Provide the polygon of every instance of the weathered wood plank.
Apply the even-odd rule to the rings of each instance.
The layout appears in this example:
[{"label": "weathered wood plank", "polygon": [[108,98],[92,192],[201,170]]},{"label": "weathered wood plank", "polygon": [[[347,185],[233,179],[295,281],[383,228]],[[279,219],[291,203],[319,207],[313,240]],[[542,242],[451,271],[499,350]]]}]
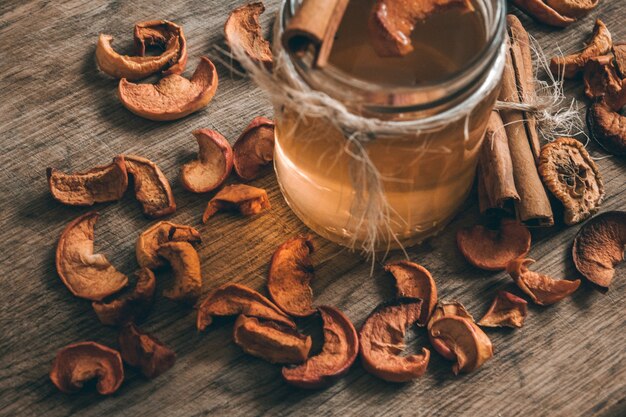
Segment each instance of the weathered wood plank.
[{"label": "weathered wood plank", "polygon": [[[322,392],[304,392],[287,387],[280,379],[280,369],[245,355],[230,342],[231,321],[221,321],[205,334],[196,333],[193,312],[159,296],[155,309],[143,326],[178,351],[177,366],[161,377],[148,382],[131,369],[120,391],[108,399],[87,392],[72,396],[59,394],[46,376],[56,349],[74,341],[91,339],[115,346],[116,332],[99,324],[88,302],[72,298],[55,273],[54,258],[56,239],[67,222],[88,209],[66,208],[53,201],[46,188],[45,167],[78,170],[104,163],[118,153],[134,153],[153,159],[171,180],[179,208],[171,220],[200,227],[204,240],[200,250],[207,290],[227,281],[242,282],[262,290],[271,254],[286,237],[307,231],[284,203],[272,174],[254,183],[268,189],[273,208],[270,214],[250,219],[221,214],[205,226],[199,220],[207,198],[185,193],[177,179],[179,166],[194,154],[196,146],[190,131],[202,127],[216,128],[232,141],[254,115],[272,116],[271,105],[249,81],[231,77],[225,66],[218,65],[220,84],[216,97],[206,110],[174,123],[155,123],[133,116],[115,98],[116,82],[98,73],[92,56],[98,32],[112,33],[120,46],[129,48],[132,24],[139,19],[167,18],[182,24],[188,37],[191,74],[200,55],[210,53],[210,45],[221,41],[221,27],[230,9],[240,2],[173,0],[168,2],[71,0],[60,2],[5,0],[0,5],[0,138],[3,153],[0,157],[0,222],[3,283],[0,295],[0,413],[6,415],[213,415],[448,415],[555,416],[590,415],[626,415],[626,325],[623,316],[626,288],[623,265],[610,291],[603,296],[586,285],[570,299],[549,308],[532,307],[524,330],[490,330],[497,356],[476,374],[455,378],[449,364],[434,354],[427,376],[412,385],[389,385],[365,373],[358,363],[341,382]],[[317,278],[313,285],[318,303],[338,305],[359,327],[374,306],[393,295],[391,280],[377,264],[372,278],[367,260],[318,238]],[[512,287],[505,273],[491,274],[470,268],[455,249],[454,230],[477,220],[477,207],[470,202],[445,233],[409,251],[411,258],[427,266],[436,278],[442,297],[460,299],[477,317],[484,313],[496,289]],[[130,274],[136,267],[134,252],[135,237],[149,224],[129,193],[121,202],[96,207],[103,213],[96,230],[96,245],[118,269]],[[567,30],[556,31],[519,16],[550,57],[559,48],[568,53],[581,47],[597,16],[605,20],[616,40],[626,41],[625,0],[603,1],[596,11]],[[534,245],[531,254],[541,270],[558,278],[575,276],[569,252],[577,228],[558,228],[533,232]],[[599,159],[608,194],[603,210],[626,208],[626,164],[617,158]],[[279,0],[270,0],[262,22],[269,23]],[[582,88],[572,83],[567,86],[568,97],[581,97]],[[167,272],[159,274],[158,293],[170,282]],[[596,158],[605,155],[591,142],[588,147]],[[425,341],[421,333],[409,344],[414,347]]]}]

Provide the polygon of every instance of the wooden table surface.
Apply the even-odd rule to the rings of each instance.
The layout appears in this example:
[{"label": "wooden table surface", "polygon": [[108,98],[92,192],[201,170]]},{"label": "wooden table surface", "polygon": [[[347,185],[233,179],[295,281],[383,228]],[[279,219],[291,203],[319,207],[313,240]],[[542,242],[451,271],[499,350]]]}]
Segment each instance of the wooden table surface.
[{"label": "wooden table surface", "polygon": [[[271,254],[283,240],[307,230],[285,205],[272,172],[252,184],[267,188],[273,208],[270,213],[250,219],[224,213],[205,226],[199,220],[209,196],[184,192],[178,179],[179,167],[197,152],[192,129],[216,128],[232,142],[254,115],[272,116],[272,109],[262,92],[218,63],[220,85],[215,98],[206,109],[177,122],[161,123],[144,120],[128,112],[116,99],[116,81],[98,72],[94,62],[94,48],[99,32],[114,34],[118,48],[130,48],[133,22],[163,17],[183,25],[189,45],[189,75],[202,54],[211,54],[211,46],[222,41],[222,24],[238,1],[196,0],[147,1],[39,0],[3,0],[0,4],[0,191],[1,262],[0,415],[127,415],[131,416],[228,415],[294,415],[553,416],[626,416],[626,324],[624,318],[626,295],[625,266],[621,266],[609,292],[603,295],[586,284],[570,298],[548,308],[533,307],[522,330],[487,330],[495,346],[495,356],[479,372],[455,378],[450,363],[433,354],[427,375],[413,383],[397,386],[368,375],[357,361],[347,376],[326,390],[311,392],[291,388],[281,380],[280,368],[244,354],[231,341],[232,321],[226,319],[202,334],[195,331],[194,312],[160,296],[170,280],[168,272],[158,274],[156,307],[142,327],[175,349],[179,358],[174,368],[155,380],[147,380],[130,368],[119,392],[107,398],[90,391],[69,396],[59,393],[47,377],[57,349],[79,340],[95,340],[115,347],[117,330],[100,325],[89,302],[73,297],[56,274],[54,260],[57,238],[67,223],[90,208],[66,207],[52,200],[47,187],[44,169],[49,166],[68,171],[82,170],[109,162],[117,153],[142,154],[158,164],[172,183],[178,209],[169,219],[198,227],[204,239],[200,249],[205,292],[228,281],[243,283],[263,291]],[[444,233],[409,251],[410,258],[426,266],[435,277],[442,298],[461,300],[476,317],[483,315],[497,289],[513,288],[506,273],[487,273],[470,267],[455,248],[454,232],[458,227],[473,224],[478,218],[474,195]],[[393,297],[393,282],[377,263],[372,277],[366,259],[317,237],[315,302],[339,306],[359,328],[375,304]],[[96,227],[96,249],[106,254],[116,268],[128,274],[137,268],[134,251],[135,239],[152,222],[144,218],[130,191],[120,202],[96,206],[102,215]],[[598,16],[607,23],[616,40],[626,41],[626,0],[603,0],[594,13],[565,30],[554,30],[519,16],[550,57],[559,48],[567,53],[581,48]],[[576,278],[570,254],[571,242],[579,227],[558,227],[534,232],[531,256],[537,260],[536,268],[556,278]],[[626,208],[626,167],[623,158],[598,159],[608,193],[602,211]],[[270,0],[262,22],[267,26],[278,7],[278,0]],[[579,98],[584,112],[581,84],[568,83],[568,96]],[[426,342],[420,331],[409,340],[411,350]],[[605,156],[592,141],[588,148],[595,158]]]}]

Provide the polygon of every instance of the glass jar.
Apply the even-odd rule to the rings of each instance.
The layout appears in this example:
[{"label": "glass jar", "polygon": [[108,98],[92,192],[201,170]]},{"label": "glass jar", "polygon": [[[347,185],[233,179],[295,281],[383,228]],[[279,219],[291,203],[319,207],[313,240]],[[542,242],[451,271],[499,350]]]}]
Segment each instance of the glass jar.
[{"label": "glass jar", "polygon": [[[390,128],[388,133],[380,132],[361,144],[379,174],[389,210],[387,214],[391,233],[381,233],[373,249],[380,250],[413,245],[438,232],[454,217],[470,191],[474,179],[478,153],[490,113],[494,105],[505,61],[506,5],[500,0],[475,0],[475,7],[482,17],[486,39],[482,48],[461,70],[445,80],[412,87],[402,87],[357,79],[330,63],[322,70],[312,68],[310,56],[289,57],[301,80],[316,92],[321,92],[343,104],[349,112],[361,117],[384,120]],[[274,163],[278,181],[285,199],[294,212],[309,228],[332,241],[348,246],[359,246],[367,237],[368,219],[354,216],[354,204],[357,197],[351,165],[355,156],[348,145],[351,126],[339,126],[327,117],[315,117],[281,103],[275,103],[276,138]],[[284,0],[278,24],[285,26],[299,3],[294,0]],[[395,127],[404,132],[398,134]]]}]

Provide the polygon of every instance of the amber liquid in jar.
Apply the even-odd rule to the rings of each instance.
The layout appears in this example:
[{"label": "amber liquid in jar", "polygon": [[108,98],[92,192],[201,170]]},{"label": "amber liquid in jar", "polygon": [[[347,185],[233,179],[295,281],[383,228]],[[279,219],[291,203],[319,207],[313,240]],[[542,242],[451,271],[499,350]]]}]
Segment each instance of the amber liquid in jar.
[{"label": "amber liquid in jar", "polygon": [[[379,137],[365,145],[370,158],[382,176],[387,201],[391,207],[391,226],[397,240],[405,246],[417,243],[440,230],[455,214],[470,190],[474,177],[477,153],[495,97],[496,91],[485,96],[467,119],[456,120],[435,131],[395,137]],[[276,127],[275,169],[284,195],[290,206],[305,224],[324,237],[342,244],[359,243],[365,236],[363,227],[351,214],[355,193],[349,171],[351,156],[345,152],[346,140],[342,132],[324,119],[307,117],[296,109],[277,110]],[[412,36],[413,53],[397,58],[380,58],[369,44],[367,21],[373,1],[350,1],[338,32],[329,61],[332,66],[357,79],[384,86],[413,88],[446,80],[466,67],[479,53],[487,41],[484,21],[478,12],[466,13],[453,10],[442,12],[417,25]],[[425,117],[433,114],[415,112],[384,116],[398,120]],[[382,235],[377,250],[398,246],[398,242]]]}]

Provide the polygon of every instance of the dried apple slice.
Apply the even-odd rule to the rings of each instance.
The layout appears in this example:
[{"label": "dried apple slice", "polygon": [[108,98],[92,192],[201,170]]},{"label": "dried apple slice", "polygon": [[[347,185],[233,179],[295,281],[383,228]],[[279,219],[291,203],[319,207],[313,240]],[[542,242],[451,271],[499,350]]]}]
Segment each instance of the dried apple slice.
[{"label": "dried apple slice", "polygon": [[294,367],[284,367],[282,371],[283,377],[288,384],[307,389],[319,389],[330,385],[347,373],[354,362],[359,351],[359,342],[357,333],[351,321],[340,311],[333,307],[321,306],[318,309],[323,322],[324,338],[324,344],[320,353],[309,358],[304,364]]},{"label": "dried apple slice", "polygon": [[585,93],[589,99],[595,99],[601,97],[608,97],[619,96],[622,89],[622,81],[617,72],[613,62],[614,58],[613,55],[603,55],[597,57],[591,58],[585,65],[583,78],[585,87]]},{"label": "dried apple slice", "polygon": [[542,0],[513,0],[513,4],[530,16],[543,23],[557,27],[564,27],[568,26],[577,20],[572,17],[565,16],[559,13]]},{"label": "dried apple slice", "polygon": [[131,155],[125,155],[126,169],[134,178],[134,189],[136,199],[141,203],[144,214],[151,218],[163,217],[172,213],[176,210],[176,206],[170,184],[165,176],[157,165],[148,159],[142,157]]},{"label": "dried apple slice", "polygon": [[493,346],[488,336],[475,324],[467,318],[455,315],[440,318],[433,323],[429,331],[433,339],[441,341],[446,346],[448,350],[454,354],[456,362],[452,368],[454,374],[473,372],[483,365],[485,362],[493,356]]},{"label": "dried apple slice", "polygon": [[311,337],[300,334],[295,328],[271,321],[263,321],[257,318],[244,315],[240,315],[236,321],[234,327],[233,338],[235,343],[242,348],[243,351],[251,355],[265,360],[271,363],[284,364],[292,364],[304,362],[307,358],[311,348],[312,342]]},{"label": "dried apple slice", "polygon": [[314,270],[310,256],[314,249],[313,244],[309,237],[296,237],[285,242],[273,254],[270,267],[267,286],[271,297],[278,307],[289,315],[299,317],[304,317],[316,313],[313,304],[313,296],[309,281],[314,278]]},{"label": "dried apple slice", "polygon": [[434,322],[443,317],[457,316],[465,318],[473,323],[474,319],[473,317],[462,304],[456,301],[443,301],[438,303],[428,323],[427,327],[429,339],[433,347],[440,355],[449,360],[455,360],[456,356],[445,343],[439,339],[436,339],[431,335],[430,330]]},{"label": "dried apple slice", "polygon": [[[594,139],[607,151],[616,156],[622,156],[626,155],[626,116],[621,115],[618,111],[616,111],[604,101],[599,101],[589,107],[587,115],[587,121],[589,129]],[[626,92],[626,87],[622,91]]]},{"label": "dried apple slice", "polygon": [[161,245],[157,251],[158,255],[168,261],[171,266],[174,273],[174,285],[163,292],[164,296],[173,300],[181,301],[189,303],[194,303],[200,295],[202,286],[202,279],[200,263],[198,254],[192,245],[187,242],[168,242]]},{"label": "dried apple slice", "polygon": [[58,274],[66,286],[75,296],[95,301],[99,301],[117,292],[127,285],[128,281],[127,276],[117,271],[109,262],[104,255],[94,253],[94,227],[100,213],[91,211],[70,222],[61,234],[56,251],[56,266]]},{"label": "dried apple slice", "polygon": [[615,66],[619,73],[622,78],[626,78],[626,43],[615,43],[612,48],[615,62]]},{"label": "dried apple slice", "polygon": [[147,315],[153,304],[156,282],[154,274],[148,268],[143,268],[136,272],[137,280],[136,284],[132,291],[123,294],[113,300],[107,302],[101,301],[96,301],[92,302],[92,306],[100,322],[105,325],[115,326],[124,324],[130,321],[134,322],[143,320]]},{"label": "dried apple slice", "polygon": [[360,352],[364,370],[380,378],[390,382],[407,382],[423,375],[427,368],[430,356],[430,351],[423,347],[420,354],[400,356],[405,347],[404,340],[407,327],[418,323],[421,312],[421,300],[412,298],[400,298],[391,303],[384,303],[378,306],[368,317],[360,331]]},{"label": "dried apple slice", "polygon": [[221,286],[212,291],[202,302],[198,308],[197,323],[197,328],[202,331],[206,329],[213,321],[213,316],[227,316],[243,314],[247,316],[274,321],[295,328],[295,324],[273,303],[268,299],[259,293],[244,285],[230,283]]},{"label": "dried apple slice", "polygon": [[186,39],[182,27],[172,22],[165,20],[154,20],[136,23],[134,29],[134,39],[138,54],[143,57],[145,55],[147,47],[158,47],[167,50],[168,45],[172,39],[177,39],[179,47],[176,56],[169,61],[165,71],[163,71],[163,75],[180,74],[184,71],[187,61],[188,56]]},{"label": "dried apple slice", "polygon": [[423,21],[435,13],[445,10],[455,8],[470,12],[474,10],[471,0],[432,0],[410,1],[376,0],[369,16],[368,25],[371,43],[378,55],[382,57],[391,57],[407,55],[414,50],[410,39],[416,23]]},{"label": "dried apple slice", "polygon": [[593,10],[598,4],[599,0],[545,0],[545,3],[557,12],[562,15],[578,19],[584,16]]},{"label": "dried apple slice", "polygon": [[239,211],[242,215],[247,216],[255,215],[271,208],[271,206],[266,191],[262,189],[241,184],[227,185],[215,195],[209,202],[203,214],[202,220],[205,224],[217,211],[234,210]]},{"label": "dried apple slice", "polygon": [[606,25],[598,18],[595,24],[591,41],[583,51],[563,57],[553,57],[550,63],[550,70],[556,76],[561,76],[561,74],[567,79],[573,78],[580,74],[584,69],[585,65],[591,58],[603,55],[611,52],[612,44],[612,37]]},{"label": "dried apple slice", "polygon": [[74,393],[80,391],[86,381],[97,378],[96,390],[101,394],[106,395],[113,394],[120,386],[124,378],[124,371],[121,357],[119,352],[101,344],[89,341],[68,345],[57,352],[50,374],[50,378],[56,387],[63,393]]},{"label": "dried apple slice", "polygon": [[527,315],[527,302],[523,299],[512,294],[506,291],[498,291],[497,295],[494,299],[488,311],[478,323],[480,326],[489,327],[501,327],[505,326],[510,327],[521,328]]},{"label": "dried apple slice", "polygon": [[129,323],[121,329],[118,339],[120,347],[120,352],[123,359],[128,365],[139,368],[142,374],[148,378],[155,378],[171,368],[174,364],[176,359],[176,355],[174,351],[165,345],[152,335],[141,332],[133,323]]},{"label": "dried apple slice", "polygon": [[263,167],[267,165],[273,160],[274,148],[274,122],[264,117],[255,117],[242,133],[233,146],[234,158],[234,167],[237,174],[242,180],[249,181],[255,179],[261,174]]},{"label": "dried apple slice", "polygon": [[499,230],[492,230],[480,225],[476,225],[470,228],[465,228],[457,230],[457,246],[468,262],[478,268],[491,271],[497,271],[504,270],[510,261],[528,253],[531,243],[531,236],[527,227],[517,221],[509,219],[501,219]]},{"label": "dried apple slice", "polygon": [[196,139],[199,148],[198,155],[198,159],[194,160],[183,165],[181,169],[181,178],[184,188],[191,192],[202,193],[211,191],[219,187],[225,180],[231,172],[233,165],[233,150],[227,140],[218,131],[207,129],[200,129],[192,132]]},{"label": "dried apple slice", "polygon": [[391,272],[395,279],[397,291],[396,293],[397,297],[403,297],[418,298],[422,300],[422,310],[419,321],[421,325],[426,325],[437,304],[437,290],[435,282],[430,273],[427,269],[415,263],[407,261],[398,261],[384,265],[385,270]]},{"label": "dried apple slice", "polygon": [[581,282],[579,279],[574,281],[564,280],[556,280],[542,274],[528,270],[527,265],[534,263],[535,261],[531,259],[521,258],[511,261],[507,267],[507,271],[521,290],[525,292],[532,299],[534,303],[542,306],[553,304],[569,296],[577,290]]},{"label": "dried apple slice", "polygon": [[624,260],[624,248],[626,244],[626,211],[614,211],[600,214],[592,219],[582,227],[575,237],[572,251],[573,261],[578,271],[588,280],[601,287],[608,288],[615,275],[615,266]]},{"label": "dried apple slice", "polygon": [[201,237],[199,232],[195,228],[188,226],[165,221],[160,221],[147,229],[138,237],[136,244],[136,257],[138,262],[141,267],[152,269],[156,269],[164,265],[163,260],[157,254],[158,248],[163,244],[169,242],[182,242],[197,243],[201,241]]},{"label": "dried apple slice", "polygon": [[234,9],[230,14],[224,26],[224,33],[226,41],[231,48],[236,47],[243,50],[249,58],[258,63],[262,63],[268,69],[272,69],[272,54],[269,42],[264,39],[261,27],[259,21],[259,16],[266,10],[262,2],[254,2]]},{"label": "dried apple slice", "polygon": [[199,64],[190,80],[176,74],[167,75],[155,84],[136,84],[128,81],[124,78],[121,79],[118,88],[118,94],[122,103],[128,110],[141,117],[156,121],[168,121],[182,118],[205,107],[212,99],[218,86],[218,77],[216,69],[212,62],[207,57],[202,57]]},{"label": "dried apple slice", "polygon": [[52,168],[47,168],[47,177],[50,191],[54,199],[64,204],[70,205],[89,206],[97,203],[114,201],[118,200],[123,196],[128,184],[127,170],[123,156],[116,156],[111,164],[94,168],[86,172],[66,174]]}]

